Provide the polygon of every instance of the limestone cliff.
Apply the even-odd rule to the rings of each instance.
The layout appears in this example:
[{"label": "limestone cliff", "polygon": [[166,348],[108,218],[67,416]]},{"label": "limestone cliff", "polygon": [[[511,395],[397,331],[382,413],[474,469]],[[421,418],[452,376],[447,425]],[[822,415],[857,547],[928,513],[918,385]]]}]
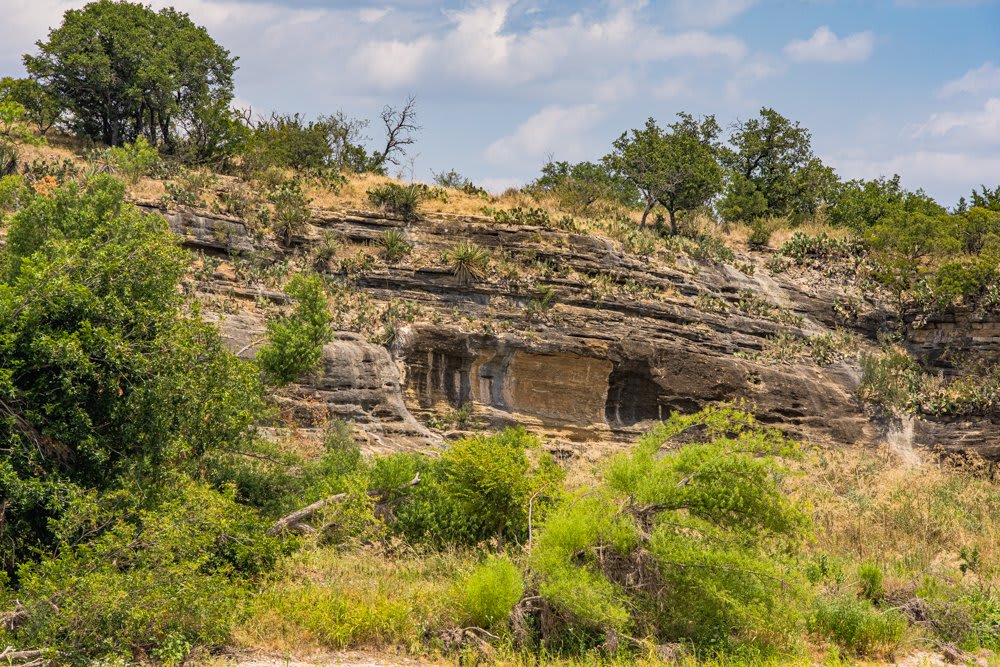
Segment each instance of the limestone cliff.
[{"label": "limestone cliff", "polygon": [[[206,304],[235,350],[252,355],[268,312],[288,301],[262,274],[277,275],[291,259],[343,279],[337,303],[338,332],[316,377],[277,395],[284,426],[317,428],[330,417],[347,419],[378,449],[427,447],[458,426],[454,412],[467,404],[473,408],[469,418],[481,424],[523,423],[544,432],[571,452],[623,442],[672,410],[691,411],[713,401],[745,399],[753,404],[758,415],[795,435],[822,444],[872,443],[900,430],[871,416],[855,397],[860,376],[856,353],[876,345],[875,335],[887,314],[852,281],[801,267],[771,272],[769,252],[745,252],[729,264],[677,254],[639,257],[608,238],[557,229],[495,223],[492,219],[438,214],[409,223],[375,212],[315,210],[308,226],[286,247],[256,236],[241,220],[195,211],[162,211],[190,248],[205,253],[204,269],[188,285]],[[949,350],[1000,355],[1000,323],[957,313],[931,322],[911,323],[906,342],[912,351],[947,372]],[[906,444],[974,449],[992,458],[1000,458],[1000,435],[991,419],[932,421],[917,419]],[[850,352],[817,362],[800,358],[776,358],[768,353],[777,338],[804,339],[834,331],[849,338]],[[492,249],[495,262],[483,281],[462,281],[439,258],[459,239]],[[398,264],[379,260],[378,241],[388,229],[402,230],[415,250]],[[336,246],[330,257],[313,252],[321,244]]]}]

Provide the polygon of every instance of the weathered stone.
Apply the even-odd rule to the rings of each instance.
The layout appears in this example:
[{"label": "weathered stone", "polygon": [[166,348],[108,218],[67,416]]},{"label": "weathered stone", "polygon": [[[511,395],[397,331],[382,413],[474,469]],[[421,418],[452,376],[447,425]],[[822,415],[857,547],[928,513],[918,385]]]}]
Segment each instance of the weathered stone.
[{"label": "weathered stone", "polygon": [[[333,416],[353,421],[375,449],[422,447],[441,441],[414,418],[445,414],[471,402],[478,416],[494,425],[521,423],[559,439],[564,452],[574,456],[599,443],[623,443],[674,411],[690,412],[717,401],[747,401],[760,419],[799,437],[834,446],[885,440],[885,426],[872,421],[855,396],[861,374],[855,362],[843,361],[822,367],[801,361],[754,360],[777,333],[805,337],[844,327],[856,332],[860,349],[877,347],[876,332],[889,315],[851,282],[804,268],[771,275],[764,268],[767,256],[747,254],[741,261],[757,266],[750,276],[727,265],[679,257],[674,263],[642,260],[608,239],[544,228],[501,224],[482,218],[435,214],[411,224],[368,211],[315,211],[312,221],[293,241],[305,246],[332,230],[346,243],[372,244],[388,229],[402,229],[423,258],[382,266],[351,280],[375,302],[408,300],[421,307],[422,317],[398,331],[390,351],[345,331],[325,350],[323,367],[316,377],[277,394],[291,424],[312,429]],[[436,260],[460,239],[554,266],[557,274],[544,280],[556,290],[552,308],[540,315],[527,310],[538,289],[517,280],[489,280],[465,286]],[[960,312],[910,327],[906,342],[914,353],[949,373],[954,354],[1000,359],[1000,323]],[[1000,439],[995,418],[975,420],[915,420],[911,440],[921,446],[972,450],[1000,459]],[[214,252],[248,252],[255,244],[243,225],[226,217],[176,211],[166,215],[188,245]],[[232,348],[251,355],[265,318],[253,310],[218,316]],[[219,272],[215,279],[196,285],[199,292],[282,305],[286,300],[281,293],[233,283],[231,273]],[[748,291],[782,312],[781,319],[740,311]],[[595,276],[621,289],[596,295],[590,279]],[[845,319],[842,304],[850,302],[852,315]],[[287,252],[271,244],[271,252]]]}]

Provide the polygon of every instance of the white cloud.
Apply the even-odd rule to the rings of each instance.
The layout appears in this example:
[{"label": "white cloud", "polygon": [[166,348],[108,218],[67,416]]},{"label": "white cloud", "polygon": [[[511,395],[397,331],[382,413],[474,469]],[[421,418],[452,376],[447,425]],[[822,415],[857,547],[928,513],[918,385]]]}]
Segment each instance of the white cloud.
[{"label": "white cloud", "polygon": [[551,153],[556,155],[558,159],[577,160],[584,158],[588,153],[585,138],[586,133],[605,115],[596,104],[586,104],[568,107],[555,105],[545,107],[520,124],[514,132],[493,142],[485,152],[486,160],[495,163],[512,163],[536,161]]},{"label": "white cloud", "polygon": [[658,98],[667,99],[676,98],[690,92],[690,81],[688,76],[674,76],[663,79],[657,83],[654,83],[651,89],[652,94]]},{"label": "white cloud", "polygon": [[943,85],[939,93],[941,97],[949,97],[963,93],[978,94],[1000,91],[1000,68],[987,61],[982,66],[968,71],[962,77],[948,82]]},{"label": "white cloud", "polygon": [[757,4],[759,0],[674,0],[672,9],[678,23],[686,26],[710,28],[724,25]]},{"label": "white cloud", "polygon": [[[576,80],[588,88],[596,83],[595,77],[612,77],[623,67],[680,58],[716,58],[740,60],[747,49],[740,38],[701,31],[667,33],[636,15],[642,6],[616,4],[604,15],[596,19],[581,13],[546,22],[540,21],[519,32],[506,30],[512,3],[508,0],[492,0],[487,3],[445,13],[448,23],[443,30],[403,40],[374,39],[361,46],[349,62],[357,77],[384,83],[387,89],[405,80],[416,79],[438,85],[462,85],[482,88],[539,84],[554,80]],[[385,77],[390,66],[404,68],[408,75]]]},{"label": "white cloud", "polygon": [[359,18],[364,24],[371,24],[378,23],[390,13],[391,9],[386,7],[384,8],[363,8],[359,10]]},{"label": "white cloud", "polygon": [[944,137],[968,140],[980,145],[985,144],[1000,144],[1000,97],[987,100],[981,110],[967,111],[950,111],[933,113],[926,122],[920,125],[914,133],[914,137]]},{"label": "white cloud", "polygon": [[758,83],[779,74],[782,69],[768,58],[762,56],[758,56],[753,59],[743,63],[736,69],[732,76],[725,84],[725,91],[728,98],[731,102],[748,106],[747,93]]},{"label": "white cloud", "polygon": [[784,49],[785,54],[794,61],[802,62],[847,63],[863,62],[869,58],[874,49],[874,36],[872,32],[868,31],[850,34],[840,38],[826,26],[820,26],[808,40],[794,40],[787,44]]}]

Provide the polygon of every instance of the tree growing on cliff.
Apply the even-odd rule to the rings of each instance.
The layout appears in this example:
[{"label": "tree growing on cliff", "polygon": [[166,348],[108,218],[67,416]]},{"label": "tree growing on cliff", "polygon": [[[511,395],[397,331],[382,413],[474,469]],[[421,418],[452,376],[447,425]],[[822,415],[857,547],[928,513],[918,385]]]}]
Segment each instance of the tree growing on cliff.
[{"label": "tree growing on cliff", "polygon": [[834,171],[823,164],[812,152],[810,131],[769,108],[760,109],[760,116],[736,124],[730,140],[733,149],[722,152],[723,162],[730,172],[727,190],[719,206],[721,212],[726,219],[749,221],[770,215],[808,215],[814,213],[836,182]]},{"label": "tree growing on cliff", "polygon": [[144,135],[151,144],[174,148],[181,124],[195,122],[206,108],[225,106],[232,100],[236,58],[214,41],[205,29],[194,24],[186,14],[167,7],[157,12],[140,4],[99,0],[65,13],[62,25],[50,31],[47,40],[37,42],[39,53],[23,57],[27,71],[68,113],[70,126],[82,135],[116,147]]},{"label": "tree growing on cliff", "polygon": [[582,213],[601,201],[631,206],[636,203],[637,193],[634,187],[622,177],[612,174],[605,164],[586,161],[577,163],[549,159],[543,167],[541,176],[528,186],[531,191],[552,196],[559,200],[560,204],[573,211]]},{"label": "tree growing on cliff", "polygon": [[332,340],[333,334],[327,298],[321,277],[314,274],[299,274],[290,281],[285,290],[289,296],[297,301],[293,313],[268,323],[268,343],[257,352],[257,360],[267,381],[278,386],[290,383],[316,368],[322,358],[323,346]]},{"label": "tree growing on cliff", "polygon": [[717,160],[717,139],[721,130],[712,115],[697,119],[687,113],[679,113],[677,121],[664,130],[659,127],[654,119],[649,118],[643,128],[624,133],[613,143],[613,151],[604,158],[604,163],[613,174],[626,180],[640,192],[645,205],[640,226],[645,226],[649,214],[658,203],[668,211],[672,234],[678,233],[677,213],[695,209],[708,203],[721,187],[723,172]]},{"label": "tree growing on cliff", "polygon": [[10,77],[0,78],[0,102],[14,102],[24,107],[24,118],[34,124],[43,137],[60,118],[62,110],[58,100],[54,97],[49,89],[30,78],[17,79]]}]

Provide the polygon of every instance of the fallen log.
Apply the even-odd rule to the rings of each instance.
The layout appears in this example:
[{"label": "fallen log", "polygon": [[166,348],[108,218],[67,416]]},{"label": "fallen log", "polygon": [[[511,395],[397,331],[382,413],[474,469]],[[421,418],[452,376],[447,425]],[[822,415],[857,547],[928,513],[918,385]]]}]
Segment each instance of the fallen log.
[{"label": "fallen log", "polygon": [[12,646],[8,646],[2,651],[0,651],[0,663],[12,667],[38,667],[46,662],[46,652],[42,650],[15,650]]},{"label": "fallen log", "polygon": [[[287,530],[309,531],[312,529],[306,522],[322,510],[346,498],[347,493],[338,493],[310,504],[279,519],[268,531],[268,536],[275,536]],[[367,495],[382,501],[392,493],[417,485],[420,481],[420,476],[418,472],[415,477],[408,483],[394,489],[370,490]]]}]

